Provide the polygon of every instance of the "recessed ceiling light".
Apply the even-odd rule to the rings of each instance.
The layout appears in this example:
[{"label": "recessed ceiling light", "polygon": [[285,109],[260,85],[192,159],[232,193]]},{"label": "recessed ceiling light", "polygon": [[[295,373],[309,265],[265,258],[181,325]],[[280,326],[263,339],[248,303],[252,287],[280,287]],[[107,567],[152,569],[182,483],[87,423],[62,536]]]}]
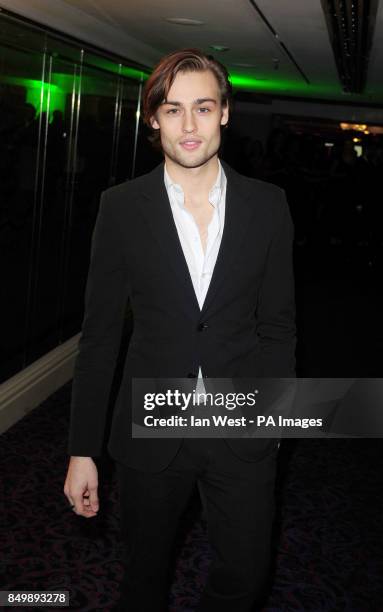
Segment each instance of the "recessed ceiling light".
[{"label": "recessed ceiling light", "polygon": [[168,18],[165,18],[166,21],[173,24],[189,26],[195,26],[204,25],[205,22],[198,20],[186,18],[179,17],[175,17],[171,18],[172,17]]},{"label": "recessed ceiling light", "polygon": [[210,45],[210,48],[214,50],[214,51],[221,52],[228,51],[229,49],[229,47],[221,45]]}]

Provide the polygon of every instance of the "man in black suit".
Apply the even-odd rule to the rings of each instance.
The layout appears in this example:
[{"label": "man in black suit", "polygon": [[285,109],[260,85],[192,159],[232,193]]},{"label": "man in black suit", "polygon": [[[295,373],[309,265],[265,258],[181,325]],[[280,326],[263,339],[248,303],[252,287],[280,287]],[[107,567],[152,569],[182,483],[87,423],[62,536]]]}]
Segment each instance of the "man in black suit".
[{"label": "man in black suit", "polygon": [[126,546],[126,573],[119,609],[134,612],[164,612],[167,608],[169,559],[179,518],[197,484],[205,507],[213,556],[208,579],[199,604],[198,612],[248,612],[261,600],[269,570],[276,459],[279,443],[277,439],[190,438],[148,439],[132,437],[131,391],[133,378],[194,378],[198,388],[204,390],[204,378],[295,377],[295,306],[292,261],[293,226],[283,190],[273,185],[241,176],[218,158],[222,129],[228,123],[231,89],[226,69],[214,59],[192,48],[172,53],[161,60],[145,85],[142,114],[163,150],[165,161],[150,173],[104,191],[93,236],[82,332],[74,373],[69,444],[70,461],[64,491],[77,514],[90,518],[98,513],[97,470],[93,458],[101,454],[107,406],[128,300],[133,314],[134,324],[114,412],[108,448],[118,470],[123,538]]}]

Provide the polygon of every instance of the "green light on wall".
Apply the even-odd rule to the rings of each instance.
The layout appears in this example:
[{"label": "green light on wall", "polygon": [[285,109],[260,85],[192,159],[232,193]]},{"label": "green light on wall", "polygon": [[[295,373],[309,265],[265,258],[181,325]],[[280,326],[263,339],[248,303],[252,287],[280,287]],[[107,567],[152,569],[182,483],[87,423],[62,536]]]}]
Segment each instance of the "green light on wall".
[{"label": "green light on wall", "polygon": [[150,76],[145,72],[135,69],[124,66],[122,66],[121,71],[121,75],[125,77],[131,78],[138,81],[145,80]]},{"label": "green light on wall", "polygon": [[36,108],[38,114],[41,112],[49,112],[50,120],[54,111],[58,110],[64,114],[65,113],[66,97],[66,92],[54,85],[40,82],[38,87],[33,86],[27,88],[27,93],[26,100]]},{"label": "green light on wall", "polygon": [[252,91],[266,92],[281,94],[304,95],[308,96],[313,95],[330,95],[339,94],[339,89],[337,86],[324,84],[308,84],[302,81],[298,81],[282,79],[263,79],[250,76],[242,75],[231,73],[229,77],[234,88]]},{"label": "green light on wall", "polygon": [[8,84],[19,86],[26,89],[26,102],[34,106],[37,116],[41,112],[49,112],[50,117],[51,119],[53,111],[58,110],[64,113],[67,93],[58,86],[52,83],[51,84],[38,80],[15,77],[2,77],[2,81]]}]

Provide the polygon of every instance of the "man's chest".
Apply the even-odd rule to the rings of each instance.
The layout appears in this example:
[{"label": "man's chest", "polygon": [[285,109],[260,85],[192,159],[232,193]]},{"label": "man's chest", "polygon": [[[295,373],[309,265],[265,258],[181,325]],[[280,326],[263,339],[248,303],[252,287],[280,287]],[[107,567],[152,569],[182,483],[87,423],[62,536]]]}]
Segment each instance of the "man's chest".
[{"label": "man's chest", "polygon": [[185,208],[187,212],[192,216],[190,220],[197,227],[202,247],[204,254],[206,253],[208,237],[208,230],[209,226],[212,222],[215,211],[214,206],[208,201],[200,205],[194,205],[186,200],[185,201]]},{"label": "man's chest", "polygon": [[138,292],[150,291],[152,296],[158,292],[158,296],[163,296],[164,286],[169,287],[174,282],[190,285],[190,272],[207,271],[213,266],[216,256],[220,255],[220,267],[233,289],[237,288],[242,291],[255,291],[262,274],[271,238],[271,225],[265,222],[265,215],[258,213],[258,208],[243,206],[240,200],[230,202],[231,206],[215,207],[209,202],[208,206],[199,208],[170,206],[168,200],[160,201],[142,202],[137,199],[125,212],[119,223],[119,232],[123,237],[122,241],[123,255],[132,286]]}]

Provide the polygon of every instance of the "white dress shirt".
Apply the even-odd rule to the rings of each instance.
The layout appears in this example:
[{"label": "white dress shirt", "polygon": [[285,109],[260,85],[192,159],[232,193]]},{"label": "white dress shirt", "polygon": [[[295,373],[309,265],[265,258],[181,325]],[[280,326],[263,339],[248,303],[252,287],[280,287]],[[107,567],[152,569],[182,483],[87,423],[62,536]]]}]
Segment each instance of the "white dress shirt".
[{"label": "white dress shirt", "polygon": [[[206,248],[206,253],[204,253],[198,227],[192,214],[186,208],[184,204],[184,193],[182,187],[170,178],[165,165],[164,170],[164,180],[173,216],[196,296],[201,310],[209,287],[221,242],[225,216],[226,188],[227,182],[225,174],[221,164],[218,159],[218,174],[215,182],[209,193],[209,201],[214,207],[213,215],[208,227],[208,232]],[[205,393],[202,376],[201,366],[199,366],[196,393]]]}]

